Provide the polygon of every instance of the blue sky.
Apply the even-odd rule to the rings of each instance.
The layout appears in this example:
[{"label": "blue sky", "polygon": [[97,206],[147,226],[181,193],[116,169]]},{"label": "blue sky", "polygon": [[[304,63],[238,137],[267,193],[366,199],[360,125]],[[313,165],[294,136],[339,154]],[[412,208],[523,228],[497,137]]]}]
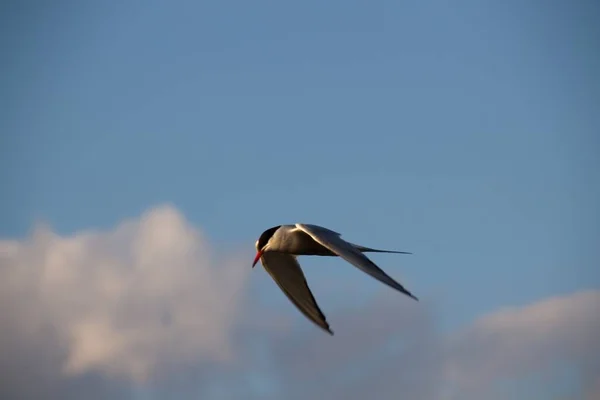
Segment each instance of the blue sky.
[{"label": "blue sky", "polygon": [[[0,238],[21,240],[42,220],[63,236],[88,229],[108,229],[159,204],[171,204],[221,249],[241,245],[251,263],[254,241],[264,229],[280,223],[303,222],[320,224],[336,230],[355,243],[415,252],[414,256],[377,256],[375,261],[423,300],[437,301],[439,329],[451,331],[503,306],[523,306],[543,298],[599,288],[600,199],[599,114],[600,95],[599,6],[593,2],[467,1],[451,4],[441,1],[340,1],[320,2],[309,0],[301,3],[266,1],[185,2],[63,2],[52,5],[4,5],[0,18],[0,43],[8,57],[1,63],[0,176],[4,190],[0,210]],[[338,260],[305,259],[305,271],[322,308],[334,311],[363,304],[385,289]],[[262,272],[253,271],[255,302],[291,314],[299,326],[306,323]],[[337,279],[352,288],[353,295],[327,289]]]}]

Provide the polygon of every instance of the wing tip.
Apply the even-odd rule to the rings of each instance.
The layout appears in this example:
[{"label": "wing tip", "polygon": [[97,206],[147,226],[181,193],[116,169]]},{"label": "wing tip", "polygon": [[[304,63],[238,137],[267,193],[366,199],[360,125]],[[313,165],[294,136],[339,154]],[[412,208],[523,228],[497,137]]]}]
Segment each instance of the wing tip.
[{"label": "wing tip", "polygon": [[419,300],[418,298],[409,291],[405,289],[404,290],[400,291],[404,294],[418,302]]},{"label": "wing tip", "polygon": [[409,297],[418,302],[419,300],[418,298],[409,291],[403,288],[400,290],[399,290],[401,293]]},{"label": "wing tip", "polygon": [[326,332],[330,335],[333,336],[334,334],[333,330],[330,327],[329,323],[328,323],[324,318],[321,325],[321,323],[317,323],[317,324],[322,330]]}]

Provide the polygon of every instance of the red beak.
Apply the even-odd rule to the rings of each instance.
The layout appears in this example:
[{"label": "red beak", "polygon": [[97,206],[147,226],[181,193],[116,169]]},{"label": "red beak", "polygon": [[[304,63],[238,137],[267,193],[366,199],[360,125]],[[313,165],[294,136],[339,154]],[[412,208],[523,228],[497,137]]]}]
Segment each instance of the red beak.
[{"label": "red beak", "polygon": [[253,262],[252,267],[253,268],[254,268],[257,262],[258,262],[262,255],[262,252],[260,251],[258,251]]}]

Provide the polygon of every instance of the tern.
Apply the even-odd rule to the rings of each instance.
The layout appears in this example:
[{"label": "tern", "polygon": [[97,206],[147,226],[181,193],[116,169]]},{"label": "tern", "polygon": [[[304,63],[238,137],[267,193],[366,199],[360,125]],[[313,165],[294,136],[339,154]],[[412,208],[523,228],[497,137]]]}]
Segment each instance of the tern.
[{"label": "tern", "polygon": [[278,225],[265,230],[260,236],[255,245],[257,252],[251,268],[260,260],[264,268],[288,298],[308,319],[331,335],[334,334],[315,300],[296,257],[303,255],[328,256],[336,256],[340,257],[381,282],[418,301],[416,297],[382,270],[362,253],[368,252],[406,254],[413,254],[409,252],[377,249],[362,246],[348,242],[342,239],[339,233],[317,225],[297,223],[293,225]]}]

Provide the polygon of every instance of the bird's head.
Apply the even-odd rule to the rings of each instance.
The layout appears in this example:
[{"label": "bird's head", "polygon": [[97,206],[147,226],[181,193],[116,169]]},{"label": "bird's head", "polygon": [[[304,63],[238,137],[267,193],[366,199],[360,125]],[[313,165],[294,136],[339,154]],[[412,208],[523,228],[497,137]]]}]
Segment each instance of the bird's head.
[{"label": "bird's head", "polygon": [[272,238],[275,233],[280,227],[280,226],[275,226],[264,231],[256,242],[255,245],[257,253],[253,262],[252,267],[254,267],[268,247],[270,239]]}]

